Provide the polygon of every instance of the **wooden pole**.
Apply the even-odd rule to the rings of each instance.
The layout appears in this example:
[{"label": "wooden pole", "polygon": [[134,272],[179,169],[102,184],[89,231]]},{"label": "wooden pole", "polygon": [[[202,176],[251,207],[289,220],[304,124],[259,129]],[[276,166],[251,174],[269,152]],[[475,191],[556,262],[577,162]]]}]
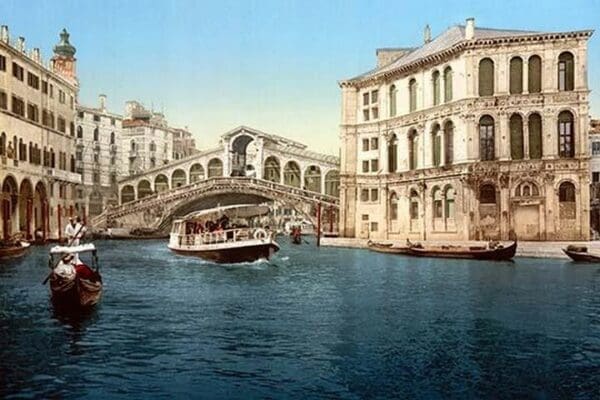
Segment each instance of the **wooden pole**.
[{"label": "wooden pole", "polygon": [[50,229],[50,221],[49,223],[50,215],[50,208],[48,200],[44,200],[43,207],[43,240],[45,243],[48,238]]},{"label": "wooden pole", "polygon": [[321,229],[321,205],[320,201],[317,205],[317,247],[320,247]]},{"label": "wooden pole", "polygon": [[332,235],[333,231],[333,214],[334,216],[333,208],[331,205],[329,208],[329,231]]}]

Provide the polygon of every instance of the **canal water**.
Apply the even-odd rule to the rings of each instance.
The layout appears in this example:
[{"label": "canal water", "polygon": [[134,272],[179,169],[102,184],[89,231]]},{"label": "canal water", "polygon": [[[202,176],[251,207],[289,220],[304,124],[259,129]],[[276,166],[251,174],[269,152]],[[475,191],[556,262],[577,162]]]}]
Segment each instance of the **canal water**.
[{"label": "canal water", "polygon": [[90,314],[76,317],[55,312],[49,302],[48,288],[40,284],[48,272],[46,248],[34,248],[25,259],[0,265],[0,398],[239,398],[352,398],[600,398],[600,266],[583,266],[560,260],[518,259],[514,262],[483,262],[404,258],[354,249],[316,248],[312,245],[292,246],[284,237],[281,251],[273,261],[236,266],[218,266],[169,253],[162,241],[97,242],[105,287],[102,303]]}]

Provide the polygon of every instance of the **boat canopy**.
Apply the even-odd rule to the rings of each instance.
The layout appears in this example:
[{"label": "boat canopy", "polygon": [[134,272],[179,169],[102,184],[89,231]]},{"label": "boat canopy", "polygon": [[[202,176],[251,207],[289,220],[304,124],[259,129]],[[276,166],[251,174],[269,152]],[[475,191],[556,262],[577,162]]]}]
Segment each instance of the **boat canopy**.
[{"label": "boat canopy", "polygon": [[69,254],[85,252],[91,252],[96,250],[94,244],[90,243],[77,246],[55,246],[50,249],[50,254]]},{"label": "boat canopy", "polygon": [[247,218],[264,215],[269,213],[270,209],[267,205],[245,204],[241,205],[234,205],[214,208],[212,209],[202,210],[193,212],[175,221],[177,222],[186,221],[194,221],[211,219],[213,220],[217,219],[223,215],[225,215],[231,219],[234,218]]}]

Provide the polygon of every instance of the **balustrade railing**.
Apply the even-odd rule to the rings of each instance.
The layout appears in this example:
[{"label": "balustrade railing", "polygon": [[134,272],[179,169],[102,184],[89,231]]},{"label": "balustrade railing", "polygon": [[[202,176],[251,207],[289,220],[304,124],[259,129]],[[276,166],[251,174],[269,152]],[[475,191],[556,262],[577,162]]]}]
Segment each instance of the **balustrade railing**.
[{"label": "balustrade railing", "polygon": [[[180,235],[174,234],[175,244],[182,246],[196,246],[214,244],[230,243],[244,241],[254,239],[257,232],[264,231],[260,228],[231,228],[233,229],[222,230],[211,232],[205,232],[201,233]],[[267,232],[265,236],[261,239],[268,239],[271,237],[272,233]]]}]

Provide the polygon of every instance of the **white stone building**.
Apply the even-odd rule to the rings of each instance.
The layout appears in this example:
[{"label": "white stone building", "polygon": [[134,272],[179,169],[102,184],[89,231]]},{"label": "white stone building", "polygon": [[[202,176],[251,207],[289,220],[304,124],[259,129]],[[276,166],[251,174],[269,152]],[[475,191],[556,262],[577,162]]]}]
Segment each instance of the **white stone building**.
[{"label": "white stone building", "polygon": [[477,28],[474,19],[468,19],[466,25],[451,27],[433,40],[427,27],[423,44],[416,48],[386,49],[378,51],[378,67],[355,78],[341,81],[342,98],[341,211],[340,231],[343,236],[399,240],[412,239],[454,240],[515,238],[534,240],[585,239],[589,237],[589,182],[588,123],[587,42],[593,31],[579,31],[554,33]]},{"label": "white stone building", "polygon": [[75,172],[75,105],[79,87],[76,75],[75,48],[69,42],[69,35],[64,29],[60,35],[60,43],[54,47],[54,55],[48,64],[44,62],[38,48],[27,51],[24,38],[10,39],[8,26],[1,26],[0,31],[0,183],[2,187],[0,217],[1,238],[7,238],[19,232],[31,239],[38,230],[45,239],[61,237],[67,217],[76,213],[75,204],[76,187],[81,183],[81,176]]},{"label": "white stone building", "polygon": [[128,173],[127,165],[123,163],[122,132],[122,116],[108,111],[106,107],[106,95],[100,95],[98,107],[92,107],[77,105],[76,136],[76,164],[77,172],[81,174],[83,185],[78,191],[78,206],[80,212],[90,216],[98,215],[108,206],[118,204],[118,192],[117,181]]}]

